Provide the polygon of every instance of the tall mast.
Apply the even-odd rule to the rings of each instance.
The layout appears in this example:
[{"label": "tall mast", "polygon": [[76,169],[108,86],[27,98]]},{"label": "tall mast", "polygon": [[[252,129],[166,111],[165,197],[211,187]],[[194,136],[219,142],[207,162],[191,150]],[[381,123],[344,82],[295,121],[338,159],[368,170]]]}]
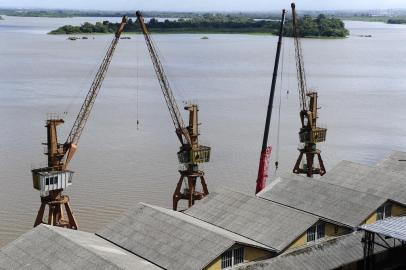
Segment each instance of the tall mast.
[{"label": "tall mast", "polygon": [[268,165],[272,147],[268,145],[269,130],[272,112],[275,91],[277,79],[279,63],[282,42],[283,34],[283,29],[285,18],[285,14],[286,12],[284,8],[282,11],[282,16],[280,24],[279,35],[278,39],[276,55],[275,59],[274,66],[272,81],[268,105],[264,132],[259,165],[256,187],[256,193],[260,192],[265,186],[268,175]]}]

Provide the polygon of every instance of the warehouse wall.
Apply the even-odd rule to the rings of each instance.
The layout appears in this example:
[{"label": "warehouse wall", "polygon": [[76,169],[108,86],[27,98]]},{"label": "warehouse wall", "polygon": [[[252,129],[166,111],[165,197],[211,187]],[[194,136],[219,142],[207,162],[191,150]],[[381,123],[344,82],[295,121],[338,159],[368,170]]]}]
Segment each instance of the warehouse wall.
[{"label": "warehouse wall", "polygon": [[392,216],[405,216],[406,214],[406,207],[396,204],[393,204],[392,207]]},{"label": "warehouse wall", "polygon": [[[391,205],[391,216],[395,216],[394,217],[398,216],[402,216],[406,215],[406,207],[403,206],[399,204],[392,202]],[[369,216],[364,222],[364,224],[371,224],[376,222],[377,220],[377,212],[375,212]]]},{"label": "warehouse wall", "polygon": [[[328,237],[338,236],[350,233],[352,231],[351,230],[345,227],[340,226],[326,222],[322,221],[319,221],[324,223],[325,225],[325,236]],[[307,243],[307,231],[306,231],[291,244],[287,249],[291,249],[306,245]]]},{"label": "warehouse wall", "polygon": [[[275,254],[269,251],[261,249],[245,246],[244,247],[244,262],[248,263],[253,261],[267,259],[273,257]],[[205,268],[205,270],[221,270],[221,256],[217,257],[212,263]],[[237,248],[240,246],[236,245],[231,248],[232,249]]]}]

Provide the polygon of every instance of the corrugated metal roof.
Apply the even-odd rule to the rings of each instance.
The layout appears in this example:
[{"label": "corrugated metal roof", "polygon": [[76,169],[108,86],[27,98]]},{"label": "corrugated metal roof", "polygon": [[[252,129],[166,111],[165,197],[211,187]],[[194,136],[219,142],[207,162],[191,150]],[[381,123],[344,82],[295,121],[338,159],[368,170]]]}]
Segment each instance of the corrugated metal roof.
[{"label": "corrugated metal roof", "polygon": [[[319,270],[334,269],[363,259],[363,245],[361,241],[362,237],[362,232],[355,232],[350,234],[314,243],[305,247],[286,252],[280,256],[270,259],[255,263],[251,263],[238,268],[238,270],[242,270],[246,269],[253,270],[273,270],[277,269],[290,270]],[[375,253],[381,252],[384,248],[376,246],[374,250]]]},{"label": "corrugated metal roof", "polygon": [[0,250],[0,269],[6,269],[10,270],[15,269],[27,269],[67,270],[92,270],[107,269],[111,270],[120,269],[149,270],[162,269],[147,261],[116,246],[91,233],[89,233],[45,225],[40,225],[26,233]]},{"label": "corrugated metal roof", "polygon": [[284,175],[270,183],[264,190],[260,192],[257,196],[320,216],[327,219],[350,226],[354,228],[363,223],[365,219],[373,213],[378,208],[388,199],[351,189],[334,184],[325,182],[323,178],[318,179],[314,179],[290,173]]},{"label": "corrugated metal roof", "polygon": [[380,162],[377,165],[380,167],[406,175],[406,152],[396,151],[390,154]]},{"label": "corrugated metal roof", "polygon": [[185,211],[186,214],[246,237],[271,247],[279,251],[283,250],[310,227],[318,221],[319,217],[266,200],[231,190],[221,189],[219,191],[211,193],[202,200],[195,203],[193,207]]},{"label": "corrugated metal roof", "polygon": [[235,244],[238,243],[268,250],[271,250],[271,248],[236,234],[214,226],[178,212],[163,208],[140,203],[136,208],[126,213],[116,222],[107,226],[98,235],[126,249],[139,256],[157,264],[165,269],[182,270],[202,269]]},{"label": "corrugated metal roof", "polygon": [[343,161],[326,173],[321,179],[323,181],[335,184],[362,192],[368,193],[392,200],[402,204],[406,205],[406,176],[402,174],[376,166],[369,166],[347,161]]},{"label": "corrugated metal roof", "polygon": [[393,218],[389,218],[381,220],[380,220],[372,224],[367,225],[363,225],[358,228],[360,228],[367,231],[380,234],[386,236],[397,239],[402,241],[406,241],[406,217],[391,217]]}]

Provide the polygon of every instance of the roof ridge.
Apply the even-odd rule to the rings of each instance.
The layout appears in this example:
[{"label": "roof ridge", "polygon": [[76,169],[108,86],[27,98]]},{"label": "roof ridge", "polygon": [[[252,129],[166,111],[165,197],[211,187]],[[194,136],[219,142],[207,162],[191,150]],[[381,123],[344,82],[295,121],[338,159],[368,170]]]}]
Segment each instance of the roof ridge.
[{"label": "roof ridge", "polygon": [[[70,242],[81,247],[100,258],[108,264],[112,266],[116,266],[119,269],[123,269],[123,268],[115,263],[110,261],[106,259],[102,256],[96,252],[72,240],[62,233],[58,232],[57,230],[61,229],[62,230],[68,230],[70,229],[61,228],[57,227],[59,228],[56,230],[54,230],[55,226],[53,226],[45,224],[41,224],[39,225],[48,229],[46,230],[52,231],[52,232],[62,236],[63,238],[68,240]],[[96,233],[92,233],[76,230],[77,232],[86,233],[93,235],[99,238],[100,238]]]},{"label": "roof ridge", "polygon": [[[274,247],[272,247],[264,243],[262,243],[256,240],[252,239],[248,237],[232,231],[222,227],[220,227],[212,223],[196,217],[189,215],[191,214],[184,213],[183,214],[188,216],[206,223],[221,229],[237,235],[245,238],[250,240],[251,241],[258,243],[267,247],[272,251],[279,252],[280,250]],[[243,244],[243,243],[236,241],[237,242],[241,244]]]},{"label": "roof ridge", "polygon": [[96,236],[118,247],[136,256],[137,256],[142,259],[149,262],[154,265],[160,268],[165,269],[165,268],[146,258],[126,248],[121,246],[110,240],[97,233],[94,233]]},{"label": "roof ridge", "polygon": [[335,220],[328,218],[322,216],[314,213],[312,213],[306,210],[304,210],[291,206],[278,202],[272,200],[267,198],[262,198],[265,200],[269,200],[267,201],[273,202],[276,204],[278,204],[289,208],[297,210],[300,212],[302,212],[313,215],[324,221],[330,222],[337,225],[349,227],[354,228],[355,228],[359,225],[353,226],[349,224],[346,224]]},{"label": "roof ridge", "polygon": [[[252,195],[239,191],[234,190],[230,188],[224,187],[225,188],[220,187],[220,189],[225,189],[232,192],[242,194],[248,196],[253,199],[256,199],[264,201],[269,202],[283,208],[287,208],[293,210],[302,214],[309,215],[313,216],[318,217],[317,215],[310,213],[308,213],[304,211],[287,206],[283,204],[278,203],[271,200],[266,199],[257,195]],[[212,192],[217,194],[220,192]],[[207,195],[210,196],[210,195],[211,194]]]},{"label": "roof ridge", "polygon": [[[330,185],[344,189],[354,191],[358,193],[361,193],[366,195],[375,197],[388,200],[388,198],[383,198],[385,197],[379,196],[374,194],[361,191],[351,188],[344,186],[339,185],[335,183],[327,182],[323,181],[320,179],[308,179],[310,180],[321,183],[325,184]],[[327,177],[327,174],[326,175]]]},{"label": "roof ridge", "polygon": [[284,253],[276,258],[281,257],[281,258],[289,256],[296,255],[299,253],[303,253],[311,249],[317,248],[321,246],[323,246],[327,244],[331,245],[343,239],[352,237],[359,234],[361,235],[361,231],[355,231],[348,234],[343,235],[329,238],[318,242],[313,242],[305,246],[300,247],[290,250],[285,253]]},{"label": "roof ridge", "polygon": [[196,222],[188,222],[187,218],[188,219],[196,221],[199,221],[209,225],[219,230],[223,230],[224,231],[235,235],[246,239],[258,244],[258,247],[264,246],[265,248],[270,250],[271,251],[276,251],[276,249],[267,245],[267,244],[262,243],[242,235],[211,223],[195,217],[185,213],[181,213],[170,209],[157,206],[146,203],[140,203],[140,204],[151,208],[161,212],[162,213],[166,215],[171,216],[167,211],[171,211],[175,214],[174,215],[175,218],[180,217],[187,217],[186,219],[184,218],[182,220],[196,226],[206,230],[208,230],[216,234],[233,241],[233,242],[252,246],[254,245],[252,245],[238,241],[220,233],[205,227],[201,226]]}]

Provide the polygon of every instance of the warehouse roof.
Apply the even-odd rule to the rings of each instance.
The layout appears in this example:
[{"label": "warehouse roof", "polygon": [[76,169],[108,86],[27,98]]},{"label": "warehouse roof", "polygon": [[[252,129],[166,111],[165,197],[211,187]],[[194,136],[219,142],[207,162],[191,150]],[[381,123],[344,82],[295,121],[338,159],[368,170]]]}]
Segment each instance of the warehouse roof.
[{"label": "warehouse roof", "polygon": [[328,182],[359,191],[372,194],[395,201],[402,204],[406,205],[406,197],[403,195],[406,194],[406,176],[399,173],[376,166],[369,166],[347,161],[342,161],[325,175],[322,177],[322,181]]},{"label": "warehouse roof", "polygon": [[394,152],[393,152],[385,158],[380,162],[378,164],[379,167],[394,171],[406,175],[406,152],[396,151]]},{"label": "warehouse roof", "polygon": [[94,234],[85,232],[78,231],[45,225],[40,225],[26,233],[0,250],[0,269],[34,269],[61,270],[106,269],[112,270],[117,269],[153,270],[161,268],[102,239]]},{"label": "warehouse roof", "polygon": [[347,188],[323,181],[323,178],[318,180],[290,173],[274,180],[263,190],[257,196],[323,217],[355,228],[364,222],[366,218],[372,214],[378,208],[387,201],[387,199],[370,194]]},{"label": "warehouse roof", "polygon": [[98,235],[119,246],[166,269],[174,269],[178,270],[185,269],[202,269],[235,244],[241,244],[272,251],[269,247],[256,242],[236,234],[214,226],[179,212],[174,211],[141,203],[136,208],[126,213],[116,222],[105,227]]},{"label": "warehouse roof", "polygon": [[186,214],[197,218],[241,235],[271,247],[278,251],[282,251],[302,234],[319,220],[317,216],[293,209],[267,200],[230,190],[223,189],[216,192],[212,192],[202,200],[198,202],[192,207],[185,211]]},{"label": "warehouse roof", "polygon": [[[247,269],[254,270],[280,269],[287,270],[318,270],[335,269],[340,267],[363,259],[363,245],[361,241],[363,233],[359,232],[355,232],[350,234],[314,243],[305,247],[289,251],[275,258],[255,263],[251,263],[237,269],[240,270]],[[375,246],[374,254],[383,251],[383,247]]]},{"label": "warehouse roof", "polygon": [[406,217],[391,217],[393,218],[389,218],[381,220],[380,220],[372,224],[360,226],[361,229],[367,231],[380,234],[386,236],[397,239],[402,241],[406,241]]}]

